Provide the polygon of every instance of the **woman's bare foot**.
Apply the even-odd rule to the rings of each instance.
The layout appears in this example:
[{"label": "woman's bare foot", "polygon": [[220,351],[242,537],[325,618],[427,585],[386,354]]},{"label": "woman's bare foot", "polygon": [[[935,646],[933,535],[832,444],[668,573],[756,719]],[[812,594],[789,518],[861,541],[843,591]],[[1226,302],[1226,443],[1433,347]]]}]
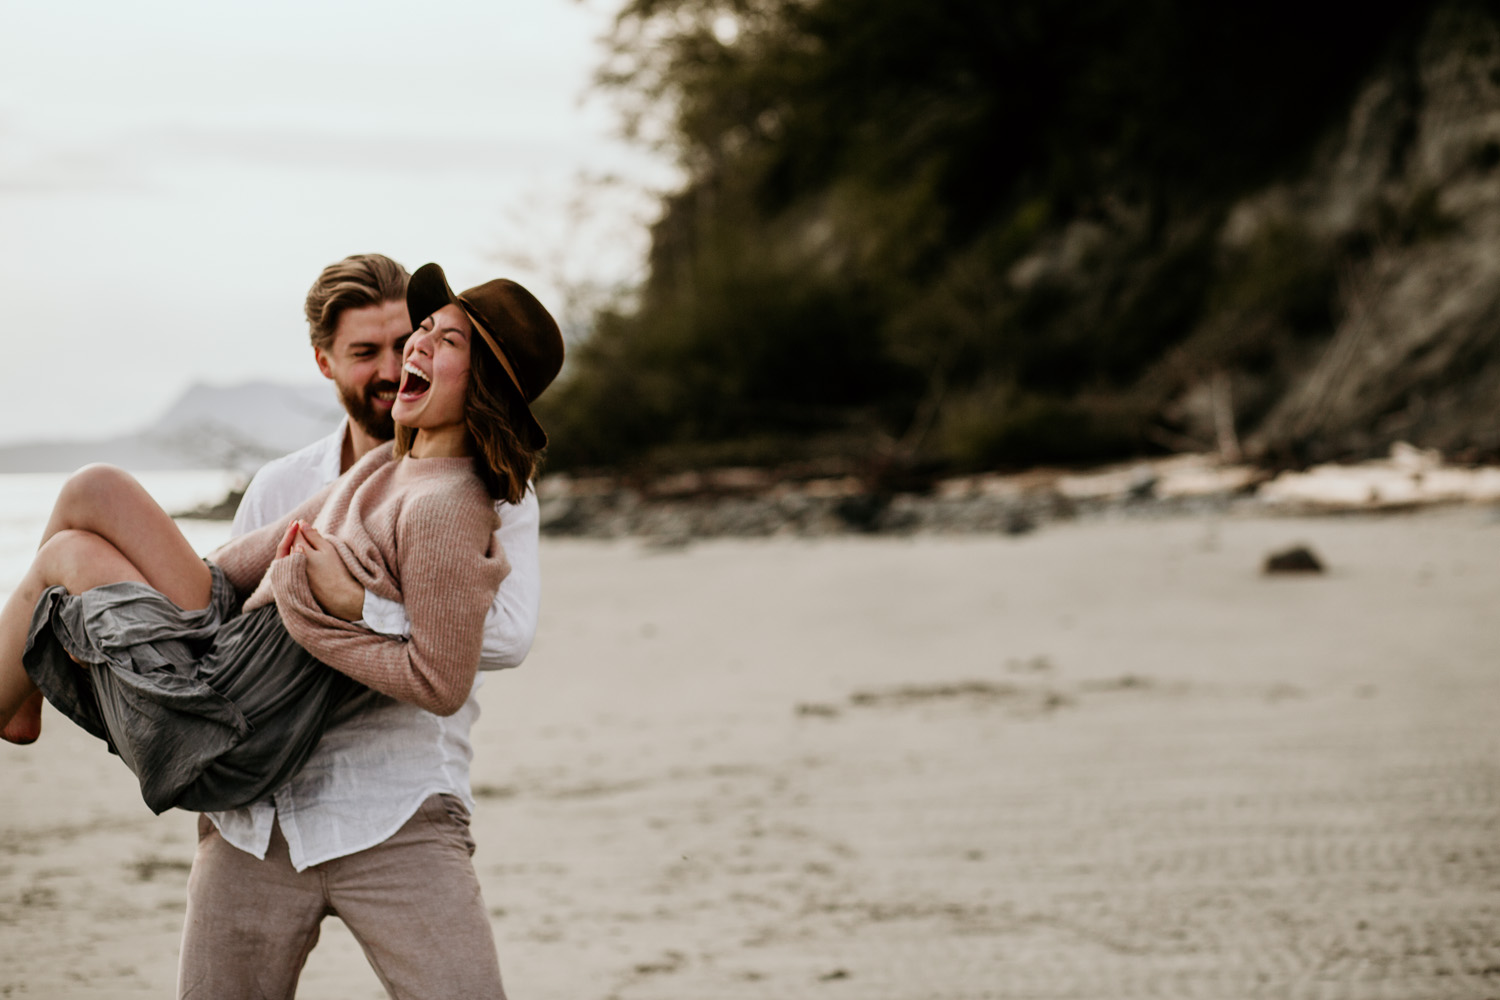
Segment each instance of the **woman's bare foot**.
[{"label": "woman's bare foot", "polygon": [[37,691],[27,700],[0,732],[0,739],[17,744],[30,744],[39,738],[41,731],[41,722],[43,698],[41,692]]}]

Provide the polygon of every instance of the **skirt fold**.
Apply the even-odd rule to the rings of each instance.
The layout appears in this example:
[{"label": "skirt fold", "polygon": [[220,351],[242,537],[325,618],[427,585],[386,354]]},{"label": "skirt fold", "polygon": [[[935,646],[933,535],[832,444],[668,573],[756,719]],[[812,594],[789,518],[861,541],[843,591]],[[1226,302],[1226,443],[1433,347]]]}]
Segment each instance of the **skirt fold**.
[{"label": "skirt fold", "polygon": [[271,793],[307,762],[335,707],[366,688],[321,663],[289,637],[273,604],[239,616],[234,591],[220,570],[212,564],[212,597],[206,608],[185,612],[147,584],[115,583],[72,596],[58,586],[45,592],[34,610],[23,660],[31,679],[55,707],[88,732],[104,740],[137,776],[145,803],[157,814],[173,807],[209,812],[242,807]]}]

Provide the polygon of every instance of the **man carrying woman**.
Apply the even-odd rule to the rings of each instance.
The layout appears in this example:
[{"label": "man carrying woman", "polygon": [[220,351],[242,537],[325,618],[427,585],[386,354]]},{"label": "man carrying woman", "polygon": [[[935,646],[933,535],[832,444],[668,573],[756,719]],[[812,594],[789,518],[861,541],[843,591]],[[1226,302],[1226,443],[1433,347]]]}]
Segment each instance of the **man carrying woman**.
[{"label": "man carrying woman", "polygon": [[[157,767],[154,806],[197,803],[206,810],[190,881],[179,977],[181,997],[291,997],[324,915],[336,914],[348,925],[392,997],[504,996],[489,921],[471,861],[468,731],[478,713],[471,650],[484,670],[517,665],[528,650],[535,627],[538,598],[536,501],[527,481],[535,462],[506,463],[501,453],[536,456],[546,441],[527,404],[557,375],[563,347],[554,321],[519,285],[494,281],[455,296],[434,264],[420,270],[408,289],[405,272],[387,258],[363,254],[325,268],[307,299],[316,363],[335,382],[350,419],[331,437],[265,467],[247,492],[231,543],[213,555],[226,561],[210,589],[156,515],[141,514],[148,527],[98,523],[99,494],[112,494],[111,517],[128,516],[138,501],[113,470],[84,474],[64,492],[38,560],[44,580],[73,592],[108,581],[67,575],[92,536],[122,529],[148,544],[137,552],[124,542],[119,580],[141,580],[178,608],[214,608],[227,578],[254,614],[273,601],[280,627],[333,669],[314,662],[289,677],[333,676],[332,689],[352,678],[379,693],[329,694],[304,764],[278,740],[276,767],[302,767],[269,794],[233,802],[242,763],[207,765],[195,783],[164,786]],[[474,468],[485,489],[460,479],[422,496],[490,496],[500,524],[492,553],[463,556],[470,590],[502,578],[483,618],[483,640],[435,631],[434,607],[451,619],[467,596],[423,581],[438,563],[408,554],[400,568],[350,551],[354,539],[395,559],[395,535],[447,544],[473,516],[444,506],[419,526],[399,522],[402,498],[421,493],[402,469]],[[80,725],[125,712],[138,666],[111,674],[98,664],[76,668],[53,656],[58,692],[41,685],[62,708],[76,683]],[[159,740],[136,748],[128,724],[111,719],[105,735],[130,763],[150,759]],[[54,631],[66,632],[89,614],[55,587]],[[379,442],[392,434],[392,408],[419,424],[393,456]],[[314,523],[342,529],[347,538],[286,517],[313,494]],[[455,398],[459,362],[472,355],[476,378]],[[93,647],[58,641],[73,660],[90,663]],[[312,693],[289,711],[308,715],[323,693]],[[246,689],[226,673],[209,677],[210,685]],[[119,699],[105,679],[127,677]],[[25,711],[3,721],[13,737]],[[472,432],[487,420],[501,432]],[[474,396],[489,381],[488,404]],[[28,642],[38,641],[39,609]],[[150,802],[148,775],[137,769]],[[258,677],[254,662],[239,676]]]}]

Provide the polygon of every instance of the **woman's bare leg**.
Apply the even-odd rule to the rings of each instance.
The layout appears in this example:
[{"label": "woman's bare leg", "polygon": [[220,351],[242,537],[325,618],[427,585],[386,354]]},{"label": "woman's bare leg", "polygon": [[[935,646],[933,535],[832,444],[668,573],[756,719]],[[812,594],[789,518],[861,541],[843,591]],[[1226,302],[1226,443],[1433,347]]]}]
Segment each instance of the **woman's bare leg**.
[{"label": "woman's bare leg", "polygon": [[0,740],[23,745],[32,743],[40,737],[42,707],[44,699],[40,691],[34,691],[28,700],[24,701],[20,708],[14,713],[9,723],[0,729]]},{"label": "woman's bare leg", "polygon": [[147,583],[185,611],[206,608],[211,595],[211,573],[169,516],[134,478],[122,470],[108,465],[91,465],[79,470],[64,485],[43,536],[43,545],[57,532],[71,529],[89,532],[106,540],[135,567]]},{"label": "woman's bare leg", "polygon": [[33,565],[0,612],[0,736],[13,742],[32,742],[40,731],[40,702],[20,660],[35,603],[47,586],[62,585],[72,594],[98,586],[129,580],[147,583],[182,608],[192,610],[207,606],[211,593],[211,573],[173,522],[133,477],[111,466],[87,466],[70,478],[60,494]]},{"label": "woman's bare leg", "polygon": [[36,602],[47,587],[61,584],[74,593],[100,585],[128,580],[145,582],[145,578],[114,546],[93,533],[67,529],[53,534],[43,545],[25,576],[0,611],[0,707],[0,719],[5,740],[26,744],[38,738],[40,727],[40,704],[37,690],[21,665],[21,653]]}]

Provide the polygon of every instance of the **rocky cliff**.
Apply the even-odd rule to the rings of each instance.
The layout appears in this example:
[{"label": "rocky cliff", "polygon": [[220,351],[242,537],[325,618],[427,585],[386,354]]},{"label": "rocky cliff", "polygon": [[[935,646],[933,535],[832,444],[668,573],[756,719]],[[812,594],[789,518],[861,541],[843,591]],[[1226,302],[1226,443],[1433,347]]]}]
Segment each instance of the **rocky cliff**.
[{"label": "rocky cliff", "polygon": [[[1282,357],[1286,379],[1261,417],[1250,421],[1235,407],[1251,456],[1289,462],[1371,456],[1402,440],[1472,459],[1500,456],[1500,20],[1489,6],[1450,3],[1435,10],[1410,58],[1389,61],[1364,84],[1339,130],[1328,136],[1306,176],[1246,196],[1230,211],[1217,237],[1221,253],[1241,253],[1278,244],[1330,262],[1335,270],[1333,324],[1327,334]],[[1213,424],[1213,391],[1185,391],[1175,402],[1184,423],[1205,438]],[[1254,372],[1242,370],[1229,375],[1228,396],[1251,401],[1259,390]],[[1255,321],[1230,306],[1212,315],[1206,325],[1233,326]]]}]

